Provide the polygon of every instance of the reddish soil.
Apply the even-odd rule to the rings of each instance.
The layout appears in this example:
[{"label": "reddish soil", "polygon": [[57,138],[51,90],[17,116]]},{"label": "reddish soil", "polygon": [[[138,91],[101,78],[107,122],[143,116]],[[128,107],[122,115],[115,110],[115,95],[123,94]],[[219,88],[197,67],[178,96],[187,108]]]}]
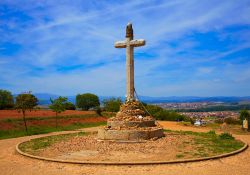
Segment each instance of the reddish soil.
[{"label": "reddish soil", "polygon": [[13,124],[4,122],[2,121],[0,121],[0,130],[10,130],[14,128]]},{"label": "reddish soil", "polygon": [[[95,116],[95,112],[93,111],[78,111],[68,110],[60,114],[58,118],[58,125],[61,126],[65,126],[70,125],[76,123],[89,123],[102,122],[107,120],[107,118],[105,117]],[[30,126],[55,126],[55,114],[53,111],[47,110],[39,110],[35,111],[27,112],[27,125]],[[23,121],[21,120],[13,121],[15,122],[9,121],[9,122],[3,119],[22,119],[22,114],[17,112],[16,110],[0,110],[0,130],[5,130],[18,129],[23,128]],[[51,117],[51,118],[44,119],[30,120],[28,119],[32,117],[40,117],[38,118],[47,117]],[[60,118],[60,116],[72,116],[68,118]],[[84,117],[83,115],[90,115],[89,114],[94,116],[86,116]],[[71,115],[76,116],[76,117],[71,117],[73,116]],[[78,116],[82,115],[79,117]]]},{"label": "reddish soil", "polygon": [[[50,110],[35,110],[33,111],[27,111],[26,114],[27,117],[52,117],[56,115],[55,112],[54,112]],[[15,118],[21,118],[22,116],[23,115],[16,110],[0,110],[0,119]],[[71,110],[67,110],[61,113],[60,112],[60,116],[78,115],[95,114],[95,111],[81,111]]]}]

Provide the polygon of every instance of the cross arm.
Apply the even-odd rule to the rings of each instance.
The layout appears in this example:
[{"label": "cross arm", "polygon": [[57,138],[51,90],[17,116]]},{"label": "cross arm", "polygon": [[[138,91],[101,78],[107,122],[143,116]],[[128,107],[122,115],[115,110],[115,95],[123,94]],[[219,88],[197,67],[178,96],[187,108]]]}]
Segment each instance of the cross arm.
[{"label": "cross arm", "polygon": [[115,46],[114,44],[115,48],[126,48],[126,41],[119,41],[115,42]]},{"label": "cross arm", "polygon": [[144,39],[139,39],[137,40],[132,40],[130,41],[130,45],[134,47],[144,46],[146,42],[145,41]]}]

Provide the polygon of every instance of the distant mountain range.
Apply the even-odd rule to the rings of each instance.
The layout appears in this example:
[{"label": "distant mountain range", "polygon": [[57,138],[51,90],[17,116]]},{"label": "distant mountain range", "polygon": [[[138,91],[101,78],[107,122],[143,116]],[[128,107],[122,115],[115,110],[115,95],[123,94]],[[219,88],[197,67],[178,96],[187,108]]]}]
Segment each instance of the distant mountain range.
[{"label": "distant mountain range", "polygon": [[[186,96],[181,96],[159,97],[139,96],[139,100],[148,103],[161,103],[180,102],[223,102],[227,103],[245,101],[250,101],[250,96],[239,97],[231,96],[224,96],[206,97]],[[34,94],[39,100],[39,104],[42,105],[50,104],[50,98],[54,99],[60,96],[58,95],[46,93],[36,93]],[[66,96],[70,102],[75,103],[75,96]],[[99,96],[100,101],[104,101],[102,100],[107,99],[113,98],[110,96]],[[125,98],[122,98],[122,100],[125,100]]]}]

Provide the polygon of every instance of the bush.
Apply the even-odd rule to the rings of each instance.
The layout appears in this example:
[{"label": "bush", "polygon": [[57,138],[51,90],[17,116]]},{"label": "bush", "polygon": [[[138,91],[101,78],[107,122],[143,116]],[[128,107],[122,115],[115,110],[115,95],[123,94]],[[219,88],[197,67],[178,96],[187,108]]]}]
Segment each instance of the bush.
[{"label": "bush", "polygon": [[96,113],[100,116],[102,116],[102,109],[100,107],[96,107],[95,109]]},{"label": "bush", "polygon": [[0,88],[0,109],[6,109],[13,108],[14,106],[14,100],[12,95],[11,92],[10,92],[6,90],[1,90]]},{"label": "bush", "polygon": [[219,135],[219,138],[225,140],[225,139],[230,140],[234,140],[234,137],[229,133],[223,133]]},{"label": "bush", "polygon": [[192,118],[191,119],[190,117],[190,122],[193,126],[195,122]]},{"label": "bush", "polygon": [[158,106],[152,105],[147,105],[146,107],[150,114],[158,120],[173,121],[183,121],[184,119],[187,120],[187,118],[182,115],[179,114],[174,111],[168,111]]},{"label": "bush", "polygon": [[67,102],[63,105],[65,105],[65,109],[68,110],[75,110],[76,108],[74,104],[70,102]]},{"label": "bush", "polygon": [[248,119],[249,121],[250,117],[250,113],[246,110],[241,110],[240,113],[240,120],[243,121],[244,119]]},{"label": "bush", "polygon": [[235,124],[233,125],[237,124],[241,124],[241,121],[231,117],[228,117],[224,119],[224,122],[228,124]]},{"label": "bush", "polygon": [[221,124],[223,123],[223,119],[219,118],[213,121],[216,123]]},{"label": "bush", "polygon": [[207,132],[207,134],[212,135],[216,135],[215,131],[213,130],[209,130],[211,131]]},{"label": "bush", "polygon": [[94,94],[88,93],[84,93],[86,94],[78,94],[76,97],[76,103],[77,107],[82,108],[82,110],[89,110],[91,108],[95,108],[100,106],[100,104],[98,96],[97,96]]},{"label": "bush", "polygon": [[119,98],[113,98],[109,99],[103,100],[104,108],[105,111],[112,112],[118,112],[120,108],[121,103],[122,105],[122,100]]}]

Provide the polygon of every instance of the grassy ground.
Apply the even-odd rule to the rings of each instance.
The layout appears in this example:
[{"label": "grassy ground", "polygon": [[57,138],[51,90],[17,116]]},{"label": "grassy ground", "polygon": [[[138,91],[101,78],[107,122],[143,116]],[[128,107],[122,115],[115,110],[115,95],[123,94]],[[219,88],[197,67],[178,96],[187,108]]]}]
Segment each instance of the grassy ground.
[{"label": "grassy ground", "polygon": [[[244,146],[244,143],[235,139],[231,134],[225,133],[218,135],[213,131],[210,131],[206,133],[201,132],[183,131],[171,131],[167,130],[165,131],[171,134],[175,134],[190,135],[195,137],[188,142],[183,142],[183,143],[180,149],[179,147],[179,151],[176,155],[176,158],[182,158],[189,157],[187,158],[199,157],[203,157],[212,156],[225,153],[231,152],[239,149]],[[190,147],[190,145],[195,146],[196,149],[194,149],[187,151],[186,150],[187,147]]]},{"label": "grassy ground", "polygon": [[[177,131],[165,130],[167,137],[171,135],[173,136],[177,135],[181,142],[179,144],[171,146],[167,149],[177,150],[175,159],[183,159],[198,158],[212,156],[230,152],[237,150],[243,147],[244,143],[235,139],[231,134],[225,133],[218,135],[213,131],[210,131],[206,133],[186,131]],[[33,139],[20,145],[20,149],[25,152],[36,155],[37,154],[44,149],[49,147],[56,143],[69,140],[75,137],[83,136],[87,133],[79,132],[79,133],[60,135],[45,137],[41,138]],[[190,138],[182,140],[184,135]],[[183,137],[179,137],[181,134]],[[173,138],[175,137],[170,137]]]},{"label": "grassy ground", "polygon": [[209,123],[203,126],[195,126],[193,125],[189,122],[179,122],[179,125],[187,126],[189,127],[206,128],[217,131],[222,132],[224,132],[241,135],[250,134],[249,132],[242,130],[242,126],[237,124],[228,124],[224,126],[222,124],[216,123]]}]

